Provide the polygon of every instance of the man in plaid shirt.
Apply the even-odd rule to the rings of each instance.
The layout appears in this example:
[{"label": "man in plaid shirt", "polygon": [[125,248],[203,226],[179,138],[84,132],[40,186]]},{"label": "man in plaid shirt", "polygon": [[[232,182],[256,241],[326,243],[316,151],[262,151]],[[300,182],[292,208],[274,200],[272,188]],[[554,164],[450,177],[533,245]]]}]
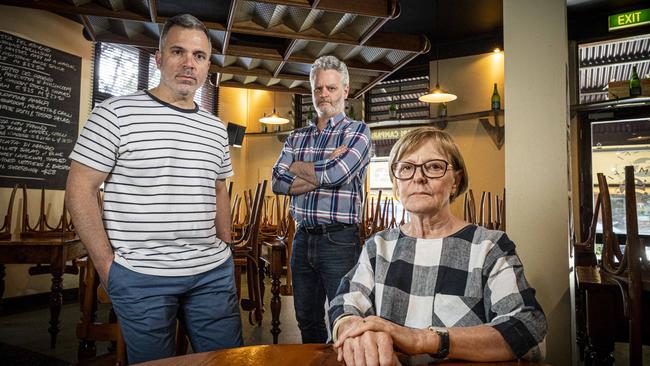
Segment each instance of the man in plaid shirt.
[{"label": "man in plaid shirt", "polygon": [[390,164],[394,190],[411,217],[406,224],[377,233],[366,242],[357,264],[343,279],[329,311],[339,361],[344,359],[347,365],[393,365],[398,363],[394,348],[408,355],[428,354],[436,358],[450,358],[474,361],[501,361],[519,358],[539,360],[544,357],[547,325],[544,314],[535,297],[535,291],[526,281],[522,264],[516,252],[514,243],[501,231],[488,229],[460,220],[451,214],[449,204],[467,188],[468,177],[463,159],[448,133],[431,128],[421,128],[412,131],[398,140],[391,151]]},{"label": "man in plaid shirt", "polygon": [[273,192],[280,194],[291,195],[291,214],[298,226],[293,242],[291,265],[293,279],[294,305],[303,343],[324,343],[328,337],[324,309],[325,297],[333,300],[341,278],[355,265],[361,250],[358,228],[361,206],[364,177],[369,160],[371,141],[369,129],[365,123],[349,119],[344,113],[345,103],[349,88],[349,75],[345,64],[333,56],[323,56],[315,61],[311,68],[310,79],[314,106],[318,117],[309,122],[309,126],[295,130],[288,136],[280,156],[273,168]]}]

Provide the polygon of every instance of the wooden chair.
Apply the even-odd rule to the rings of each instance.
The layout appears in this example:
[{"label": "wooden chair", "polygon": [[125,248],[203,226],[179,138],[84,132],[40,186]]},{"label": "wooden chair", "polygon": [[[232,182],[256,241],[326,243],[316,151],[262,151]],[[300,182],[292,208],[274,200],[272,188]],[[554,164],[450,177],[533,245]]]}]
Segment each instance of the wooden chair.
[{"label": "wooden chair", "polygon": [[470,188],[464,195],[464,210],[463,217],[464,221],[474,224],[477,224],[476,217],[476,207],[473,192]]},{"label": "wooden chair", "polygon": [[601,173],[597,174],[600,193],[602,197],[603,247],[601,262],[601,276],[613,280],[618,284],[623,301],[623,312],[629,323],[629,355],[630,365],[642,365],[643,325],[643,291],[650,291],[650,263],[646,257],[645,246],[640,239],[638,230],[635,178],[633,166],[625,166],[625,195],[626,229],[627,241],[624,254],[622,253],[613,229],[611,203],[608,184],[605,176]]},{"label": "wooden chair", "polygon": [[[110,298],[101,285],[99,277],[92,261],[89,257],[85,257],[83,276],[79,290],[81,316],[76,329],[77,338],[79,339],[78,354],[79,365],[109,365],[122,366],[128,364],[126,347],[116,315],[112,309],[107,320],[103,322],[98,321],[96,315],[98,304],[111,304]],[[187,353],[189,343],[187,337],[182,317],[179,316],[177,321],[175,354],[179,356]],[[95,344],[98,341],[112,342],[108,354],[98,356]]]},{"label": "wooden chair", "polygon": [[241,299],[241,305],[244,310],[249,311],[249,321],[252,325],[261,324],[263,310],[262,295],[260,285],[260,277],[261,267],[259,261],[260,253],[259,232],[262,215],[262,207],[267,184],[266,179],[263,182],[258,184],[251,206],[248,223],[244,227],[242,237],[231,243],[235,261],[238,294],[241,294],[240,267],[245,266],[247,274],[248,295],[248,299]]},{"label": "wooden chair", "polygon": [[470,223],[485,227],[485,228],[505,231],[505,189],[503,195],[503,200],[498,195],[494,195],[490,192],[482,191],[479,205],[478,218],[476,214],[476,207],[473,192],[470,188],[464,195],[463,219]]},{"label": "wooden chair", "polygon": [[38,218],[35,225],[31,226],[29,217],[28,208],[27,190],[24,184],[22,188],[23,196],[23,217],[22,222],[21,237],[48,237],[57,236],[73,238],[76,235],[73,229],[71,221],[64,202],[63,206],[62,213],[56,226],[50,226],[45,211],[45,190],[43,187],[41,190],[40,209]]},{"label": "wooden chair", "polygon": [[76,333],[79,340],[78,355],[79,361],[86,361],[90,364],[89,360],[95,358],[96,354],[95,341],[108,341],[116,343],[116,352],[111,363],[117,366],[122,365],[127,365],[126,348],[119,325],[113,313],[106,322],[97,322],[96,315],[98,303],[110,303],[110,300],[100,285],[100,281],[92,261],[88,258],[85,265],[83,284],[80,288],[80,303],[81,317],[77,325]]},{"label": "wooden chair", "polygon": [[[596,200],[592,219],[590,224],[588,237],[585,241],[579,242],[572,240],[572,246],[574,250],[574,266],[597,266],[597,260],[594,249],[598,219],[601,209],[602,193],[599,192]],[[586,301],[585,290],[576,285],[575,296],[575,301],[576,305],[575,309],[576,317],[576,341],[581,362],[584,361],[585,351],[588,341],[587,337]],[[573,271],[575,277],[577,271]]]},{"label": "wooden chair", "polygon": [[7,210],[3,222],[2,227],[0,227],[0,240],[10,239],[12,235],[11,231],[12,229],[12,219],[14,202],[17,190],[19,189],[17,184],[13,187],[8,204]]}]

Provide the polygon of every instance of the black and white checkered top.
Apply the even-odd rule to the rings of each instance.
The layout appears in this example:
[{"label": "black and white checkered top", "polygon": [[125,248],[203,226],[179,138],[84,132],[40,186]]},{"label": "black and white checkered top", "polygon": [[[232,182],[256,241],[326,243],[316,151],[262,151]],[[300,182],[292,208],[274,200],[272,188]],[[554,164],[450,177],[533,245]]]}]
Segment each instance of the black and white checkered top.
[{"label": "black and white checkered top", "polygon": [[367,240],[357,264],[341,281],[337,295],[330,305],[329,318],[335,321],[346,315],[370,316],[375,315],[410,328],[443,327],[463,327],[487,324],[499,331],[518,358],[541,359],[545,351],[544,342],[547,329],[545,316],[535,297],[535,291],[525,279],[522,263],[516,253],[514,244],[504,232],[486,229],[475,225],[469,225],[449,237],[438,239],[421,239],[407,236],[398,229],[391,229],[380,232]]}]

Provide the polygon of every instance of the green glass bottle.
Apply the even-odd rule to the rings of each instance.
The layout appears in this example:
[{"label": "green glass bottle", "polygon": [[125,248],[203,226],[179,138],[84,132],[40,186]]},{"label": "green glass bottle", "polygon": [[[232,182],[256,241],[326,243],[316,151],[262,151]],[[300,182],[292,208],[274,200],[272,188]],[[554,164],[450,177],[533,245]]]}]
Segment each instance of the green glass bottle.
[{"label": "green glass bottle", "polygon": [[629,84],[630,97],[634,97],[641,96],[642,92],[641,89],[641,85],[639,77],[637,73],[636,66],[633,66]]},{"label": "green glass bottle", "polygon": [[443,118],[447,116],[447,104],[443,102],[444,103],[439,103],[438,108],[438,117]]},{"label": "green glass bottle", "polygon": [[494,83],[494,87],[493,92],[491,98],[491,109],[494,110],[499,110],[501,106],[500,105],[501,99],[500,101],[500,96],[498,92],[497,85],[498,84]]}]

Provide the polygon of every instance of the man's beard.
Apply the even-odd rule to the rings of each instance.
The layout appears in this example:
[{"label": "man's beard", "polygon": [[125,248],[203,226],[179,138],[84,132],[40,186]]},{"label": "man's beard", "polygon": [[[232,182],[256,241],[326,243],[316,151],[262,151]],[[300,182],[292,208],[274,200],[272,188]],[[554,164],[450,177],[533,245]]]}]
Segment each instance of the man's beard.
[{"label": "man's beard", "polygon": [[321,108],[320,104],[316,105],[315,108],[319,115],[326,115],[331,116],[335,114],[337,114],[343,111],[344,106],[344,102],[342,98],[335,102],[329,102],[322,107]]}]

